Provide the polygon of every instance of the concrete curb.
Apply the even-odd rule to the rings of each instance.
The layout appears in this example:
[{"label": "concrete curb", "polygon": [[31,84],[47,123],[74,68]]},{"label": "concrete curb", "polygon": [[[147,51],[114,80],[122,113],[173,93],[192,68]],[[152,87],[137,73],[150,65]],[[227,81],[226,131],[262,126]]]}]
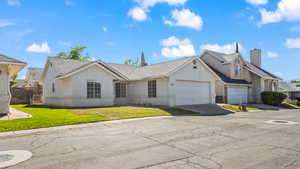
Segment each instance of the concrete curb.
[{"label": "concrete curb", "polygon": [[106,121],[91,123],[78,124],[62,126],[53,127],[45,128],[32,129],[28,130],[23,130],[7,132],[0,132],[0,138],[2,137],[11,136],[15,136],[26,135],[36,133],[51,131],[65,130],[68,129],[75,129],[85,127],[92,127],[100,125],[111,124],[128,122],[133,121],[148,120],[157,119],[172,118],[175,116],[160,116],[156,117],[152,117],[136,118],[130,119],[116,120]]}]

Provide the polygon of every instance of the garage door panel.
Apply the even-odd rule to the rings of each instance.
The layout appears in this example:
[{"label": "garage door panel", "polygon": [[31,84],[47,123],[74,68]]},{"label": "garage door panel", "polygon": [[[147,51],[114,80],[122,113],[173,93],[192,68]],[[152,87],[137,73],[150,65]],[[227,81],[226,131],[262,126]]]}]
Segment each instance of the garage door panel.
[{"label": "garage door panel", "polygon": [[229,104],[233,104],[248,103],[248,88],[244,87],[245,88],[240,87],[242,88],[236,87],[232,87],[234,88],[228,88],[228,102]]},{"label": "garage door panel", "polygon": [[206,82],[191,82],[177,81],[176,84],[176,105],[185,105],[204,104],[209,104],[210,102],[210,83]]}]

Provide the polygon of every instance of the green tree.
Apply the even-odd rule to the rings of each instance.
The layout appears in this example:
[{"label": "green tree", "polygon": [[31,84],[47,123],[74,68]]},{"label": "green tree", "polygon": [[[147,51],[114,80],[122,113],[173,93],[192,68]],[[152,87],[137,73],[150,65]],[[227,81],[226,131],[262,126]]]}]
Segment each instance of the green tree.
[{"label": "green tree", "polygon": [[17,78],[17,74],[13,75],[10,81],[10,87],[11,87],[18,83]]},{"label": "green tree", "polygon": [[138,58],[135,60],[131,58],[127,59],[124,63],[124,64],[131,65],[137,67],[139,66],[139,59]]},{"label": "green tree", "polygon": [[71,49],[70,51],[66,53],[67,52],[62,52],[58,53],[56,57],[61,58],[69,59],[82,60],[87,60],[91,57],[88,54],[84,55],[82,55],[83,51],[88,47],[82,46],[76,46],[72,48]]}]

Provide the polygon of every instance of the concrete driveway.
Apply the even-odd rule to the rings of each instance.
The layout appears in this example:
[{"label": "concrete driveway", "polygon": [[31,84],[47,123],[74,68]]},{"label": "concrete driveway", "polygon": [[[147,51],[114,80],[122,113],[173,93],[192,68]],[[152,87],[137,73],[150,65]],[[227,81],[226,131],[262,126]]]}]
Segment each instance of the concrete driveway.
[{"label": "concrete driveway", "polygon": [[33,158],[8,169],[136,169],[240,169],[300,169],[300,124],[286,125],[288,124],[276,124],[266,123],[266,121],[273,120],[287,120],[300,122],[300,111],[287,111],[242,113],[235,114],[231,114],[224,116],[184,116],[169,118],[143,120],[108,123],[100,123],[78,127],[71,129],[66,129],[52,130],[18,136],[4,136],[0,137],[0,151],[18,149],[25,150],[29,150],[33,152]]}]

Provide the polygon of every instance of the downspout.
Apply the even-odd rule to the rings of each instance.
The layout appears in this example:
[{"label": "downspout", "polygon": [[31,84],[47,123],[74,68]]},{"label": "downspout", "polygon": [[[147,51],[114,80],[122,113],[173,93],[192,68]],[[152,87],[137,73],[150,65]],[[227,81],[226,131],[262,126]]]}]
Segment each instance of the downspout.
[{"label": "downspout", "polygon": [[8,72],[7,73],[8,77],[7,75],[8,79],[8,97],[9,95],[7,106],[8,108],[8,112],[6,113],[10,114],[10,106],[9,108],[10,104],[12,95],[11,96],[10,86],[10,82],[9,69],[9,65],[8,67]]}]

